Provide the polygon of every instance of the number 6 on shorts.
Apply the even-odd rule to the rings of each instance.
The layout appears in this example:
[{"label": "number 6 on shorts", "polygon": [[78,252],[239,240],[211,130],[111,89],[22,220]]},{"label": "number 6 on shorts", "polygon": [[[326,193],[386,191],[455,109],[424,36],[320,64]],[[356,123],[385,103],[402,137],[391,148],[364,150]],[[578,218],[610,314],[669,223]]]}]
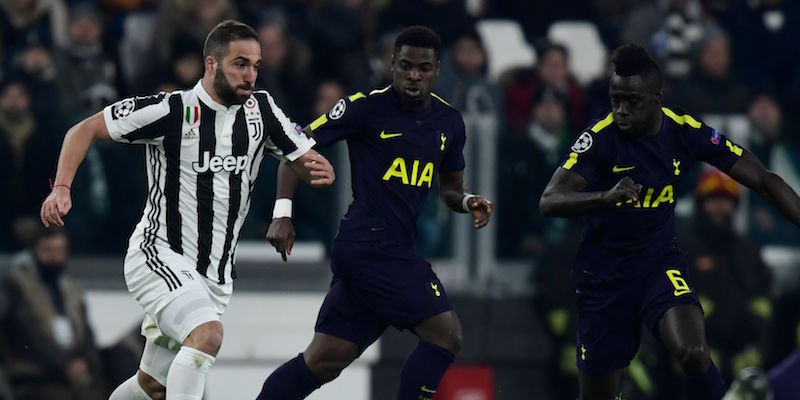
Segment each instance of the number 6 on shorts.
[{"label": "number 6 on shorts", "polygon": [[673,295],[676,297],[689,293],[691,293],[691,289],[685,279],[681,277],[681,272],[677,269],[670,269],[666,270],[666,274],[671,282],[675,289]]}]

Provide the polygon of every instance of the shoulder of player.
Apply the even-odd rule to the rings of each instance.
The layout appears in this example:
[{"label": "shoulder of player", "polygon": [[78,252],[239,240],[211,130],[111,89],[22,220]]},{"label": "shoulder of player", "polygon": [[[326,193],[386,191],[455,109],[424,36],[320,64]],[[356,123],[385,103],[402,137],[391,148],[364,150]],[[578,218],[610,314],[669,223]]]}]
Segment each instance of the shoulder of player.
[{"label": "shoulder of player", "polygon": [[674,108],[665,106],[662,106],[661,110],[665,117],[665,120],[673,126],[683,129],[692,129],[699,130],[705,125],[698,119],[678,108]]}]

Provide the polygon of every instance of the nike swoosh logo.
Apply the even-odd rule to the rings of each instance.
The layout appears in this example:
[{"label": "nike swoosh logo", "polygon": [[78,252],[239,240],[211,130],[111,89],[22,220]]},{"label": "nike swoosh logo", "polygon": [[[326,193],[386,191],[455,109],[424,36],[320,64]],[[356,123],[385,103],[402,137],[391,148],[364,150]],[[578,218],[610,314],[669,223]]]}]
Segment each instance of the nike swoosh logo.
[{"label": "nike swoosh logo", "polygon": [[421,391],[425,393],[432,393],[430,394],[436,393],[436,390],[428,389],[425,385],[421,387]]},{"label": "nike swoosh logo", "polygon": [[615,173],[623,172],[635,169],[636,168],[635,166],[625,167],[620,167],[616,165],[612,167],[612,172]]},{"label": "nike swoosh logo", "polygon": [[404,134],[402,133],[386,133],[385,129],[380,132],[380,138],[383,139],[388,139],[401,136]]}]

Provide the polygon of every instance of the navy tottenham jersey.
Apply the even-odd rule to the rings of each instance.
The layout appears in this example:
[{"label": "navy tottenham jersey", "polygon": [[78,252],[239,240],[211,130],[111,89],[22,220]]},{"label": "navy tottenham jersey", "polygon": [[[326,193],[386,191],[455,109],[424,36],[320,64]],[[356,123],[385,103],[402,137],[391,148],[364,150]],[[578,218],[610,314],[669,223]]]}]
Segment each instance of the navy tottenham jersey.
[{"label": "navy tottenham jersey", "polygon": [[405,109],[392,85],[366,95],[358,93],[339,100],[329,112],[321,116],[309,125],[320,145],[325,146],[342,139],[347,141],[351,166],[353,200],[341,222],[337,238],[341,240],[368,240],[389,239],[410,245],[416,236],[416,220],[425,199],[439,171],[461,171],[465,165],[462,152],[465,141],[465,128],[460,114],[435,94],[427,108]]},{"label": "navy tottenham jersey", "polygon": [[624,177],[628,176],[643,187],[637,204],[631,201],[593,210],[586,215],[583,241],[580,247],[573,273],[576,280],[585,275],[596,282],[622,280],[634,277],[646,271],[649,265],[674,261],[672,257],[681,257],[675,239],[674,212],[676,203],[675,190],[679,182],[697,161],[705,161],[726,173],[742,154],[743,149],[732,142],[719,132],[688,115],[663,107],[663,126],[656,136],[627,137],[618,130],[611,113],[592,125],[579,136],[562,168],[579,174],[589,182],[586,191],[605,191],[610,189]]}]

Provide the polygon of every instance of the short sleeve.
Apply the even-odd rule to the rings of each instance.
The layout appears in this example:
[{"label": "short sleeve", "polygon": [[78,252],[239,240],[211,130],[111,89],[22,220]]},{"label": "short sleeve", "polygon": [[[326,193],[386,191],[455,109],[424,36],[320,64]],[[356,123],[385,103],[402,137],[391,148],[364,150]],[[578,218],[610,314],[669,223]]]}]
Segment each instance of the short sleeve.
[{"label": "short sleeve", "polygon": [[588,130],[580,134],[578,138],[571,148],[567,159],[561,164],[561,168],[577,173],[591,183],[597,178],[601,163],[600,154],[603,154],[599,149],[598,135]]},{"label": "short sleeve", "polygon": [[[440,170],[446,172],[462,171],[465,167],[465,161],[463,155],[463,150],[466,138],[464,122],[460,114],[456,116],[455,130],[448,134],[452,135],[452,143],[447,147],[441,163]],[[445,144],[448,139],[446,133],[442,133],[440,138],[443,147]]]},{"label": "short sleeve", "polygon": [[181,118],[180,111],[180,95],[161,92],[150,96],[141,96],[125,98],[105,107],[103,111],[104,121],[112,139],[118,142],[138,144],[160,144],[163,140],[164,136],[173,131],[179,130]]},{"label": "short sleeve", "polygon": [[716,167],[722,171],[727,172],[743,154],[743,148],[736,144],[714,128],[704,124],[698,129],[689,128],[686,137],[688,141],[687,147],[690,153],[697,160],[706,162]]},{"label": "short sleeve", "polygon": [[282,161],[294,161],[307,152],[317,143],[314,140],[305,135],[299,125],[292,121],[275,102],[271,95],[265,91],[259,91],[254,94],[258,102],[262,117],[267,130],[268,142],[265,146],[272,156]]},{"label": "short sleeve", "polygon": [[350,136],[358,133],[364,124],[363,116],[367,105],[366,96],[360,92],[353,95],[339,99],[329,112],[320,116],[309,125],[310,128],[319,144],[323,146],[328,146],[337,141],[348,138]]}]

